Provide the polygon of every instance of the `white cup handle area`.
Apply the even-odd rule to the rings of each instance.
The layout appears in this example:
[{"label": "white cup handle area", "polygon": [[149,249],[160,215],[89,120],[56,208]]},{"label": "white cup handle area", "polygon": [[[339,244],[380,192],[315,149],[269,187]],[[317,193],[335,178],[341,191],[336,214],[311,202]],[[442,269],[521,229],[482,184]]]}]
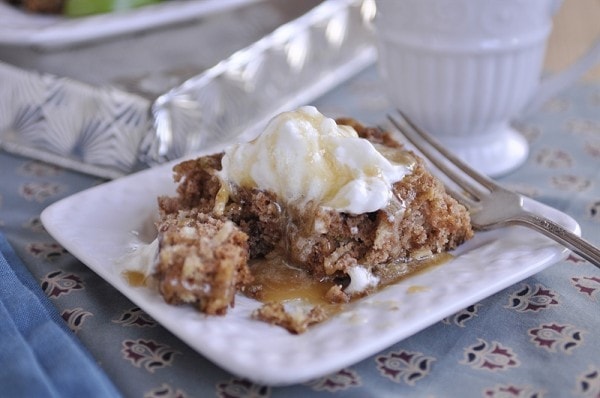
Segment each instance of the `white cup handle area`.
[{"label": "white cup handle area", "polygon": [[595,66],[600,63],[600,37],[598,37],[595,42],[588,50],[585,54],[564,70],[555,74],[544,78],[536,92],[530,101],[524,108],[520,115],[522,117],[534,112],[540,108],[543,104],[563,90],[574,83],[583,75]]}]

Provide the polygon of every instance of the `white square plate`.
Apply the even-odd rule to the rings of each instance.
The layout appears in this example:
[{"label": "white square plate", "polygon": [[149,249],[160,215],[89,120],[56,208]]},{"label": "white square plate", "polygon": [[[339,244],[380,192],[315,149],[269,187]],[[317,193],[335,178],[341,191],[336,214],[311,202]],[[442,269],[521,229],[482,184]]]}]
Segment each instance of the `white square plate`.
[{"label": "white square plate", "polygon": [[[302,382],[329,374],[370,356],[446,317],[540,271],[563,258],[567,251],[535,232],[518,227],[478,234],[454,253],[455,258],[447,263],[410,277],[373,295],[350,304],[345,311],[299,335],[293,335],[281,328],[251,319],[249,314],[261,304],[239,294],[235,306],[224,316],[205,316],[190,306],[173,306],[166,304],[158,293],[145,287],[131,287],[123,277],[123,258],[135,247],[149,242],[154,238],[153,221],[157,213],[156,197],[160,195],[174,193],[175,185],[171,180],[172,163],[128,176],[81,192],[49,206],[42,214],[42,221],[48,232],[70,252],[164,326],[198,352],[234,374],[262,384],[283,385]],[[532,203],[540,212],[578,234],[579,226],[572,218],[554,209]]]}]

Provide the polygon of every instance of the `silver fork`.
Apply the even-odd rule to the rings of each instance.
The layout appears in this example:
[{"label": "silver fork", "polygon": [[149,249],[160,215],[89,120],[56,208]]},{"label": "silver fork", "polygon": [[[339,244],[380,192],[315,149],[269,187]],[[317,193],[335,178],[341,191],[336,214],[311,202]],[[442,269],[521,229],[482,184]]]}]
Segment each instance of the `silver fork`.
[{"label": "silver fork", "polygon": [[[528,210],[524,207],[525,197],[501,186],[489,178],[477,172],[456,156],[449,152],[434,138],[417,126],[403,113],[399,111],[405,123],[400,122],[396,116],[388,115],[390,121],[424,156],[464,192],[460,192],[449,187],[448,192],[469,209],[473,228],[477,230],[489,230],[512,225],[519,225],[531,228],[556,241],[588,261],[600,269],[600,249],[553,221],[545,217]],[[539,203],[527,198],[528,203]]]}]

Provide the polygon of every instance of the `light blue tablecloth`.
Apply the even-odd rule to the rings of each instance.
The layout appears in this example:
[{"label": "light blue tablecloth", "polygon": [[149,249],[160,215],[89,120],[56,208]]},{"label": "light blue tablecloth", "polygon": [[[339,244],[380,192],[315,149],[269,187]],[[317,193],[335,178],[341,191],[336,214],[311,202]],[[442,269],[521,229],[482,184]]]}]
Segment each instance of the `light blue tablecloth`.
[{"label": "light blue tablecloth", "polygon": [[[206,360],[169,333],[58,245],[40,226],[39,215],[43,208],[55,201],[101,182],[96,179],[34,161],[0,153],[0,227],[73,333],[89,350],[123,395],[134,397],[304,397],[308,396],[383,397],[413,396],[426,397],[600,397],[600,270],[573,256],[418,333],[361,362],[329,376],[300,385],[278,388],[255,385],[229,374]],[[525,166],[500,180],[568,214],[579,222],[586,237],[595,244],[600,244],[600,85],[580,83],[519,124],[531,145],[531,154]],[[350,115],[368,124],[383,122],[389,106],[382,94],[375,69],[369,69],[341,87],[315,102],[321,111],[331,116]],[[8,370],[17,364],[11,361]]]}]

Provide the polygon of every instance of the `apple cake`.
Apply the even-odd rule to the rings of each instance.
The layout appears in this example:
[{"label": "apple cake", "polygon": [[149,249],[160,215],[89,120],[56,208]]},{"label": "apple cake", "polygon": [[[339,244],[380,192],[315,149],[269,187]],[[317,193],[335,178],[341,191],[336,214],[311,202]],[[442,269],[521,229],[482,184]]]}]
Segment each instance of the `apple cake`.
[{"label": "apple cake", "polygon": [[[362,125],[353,119],[328,119],[311,106],[280,114],[270,122],[263,133],[250,142],[234,145],[221,153],[181,162],[174,167],[174,179],[178,185],[176,196],[159,198],[159,256],[153,272],[161,293],[168,303],[191,303],[207,314],[224,314],[234,303],[235,292],[240,292],[261,299],[262,285],[256,283],[253,269],[260,262],[276,263],[284,267],[303,272],[308,280],[328,284],[322,295],[326,302],[341,303],[370,293],[389,281],[400,266],[408,274],[418,261],[454,249],[473,235],[468,210],[446,193],[442,183],[427,170],[422,159],[404,148],[390,133]],[[271,306],[256,315],[277,324],[274,314],[284,314],[280,306]],[[292,330],[297,332],[306,329],[301,321],[294,320]],[[308,322],[322,319],[321,312],[315,319],[314,312]]]}]

